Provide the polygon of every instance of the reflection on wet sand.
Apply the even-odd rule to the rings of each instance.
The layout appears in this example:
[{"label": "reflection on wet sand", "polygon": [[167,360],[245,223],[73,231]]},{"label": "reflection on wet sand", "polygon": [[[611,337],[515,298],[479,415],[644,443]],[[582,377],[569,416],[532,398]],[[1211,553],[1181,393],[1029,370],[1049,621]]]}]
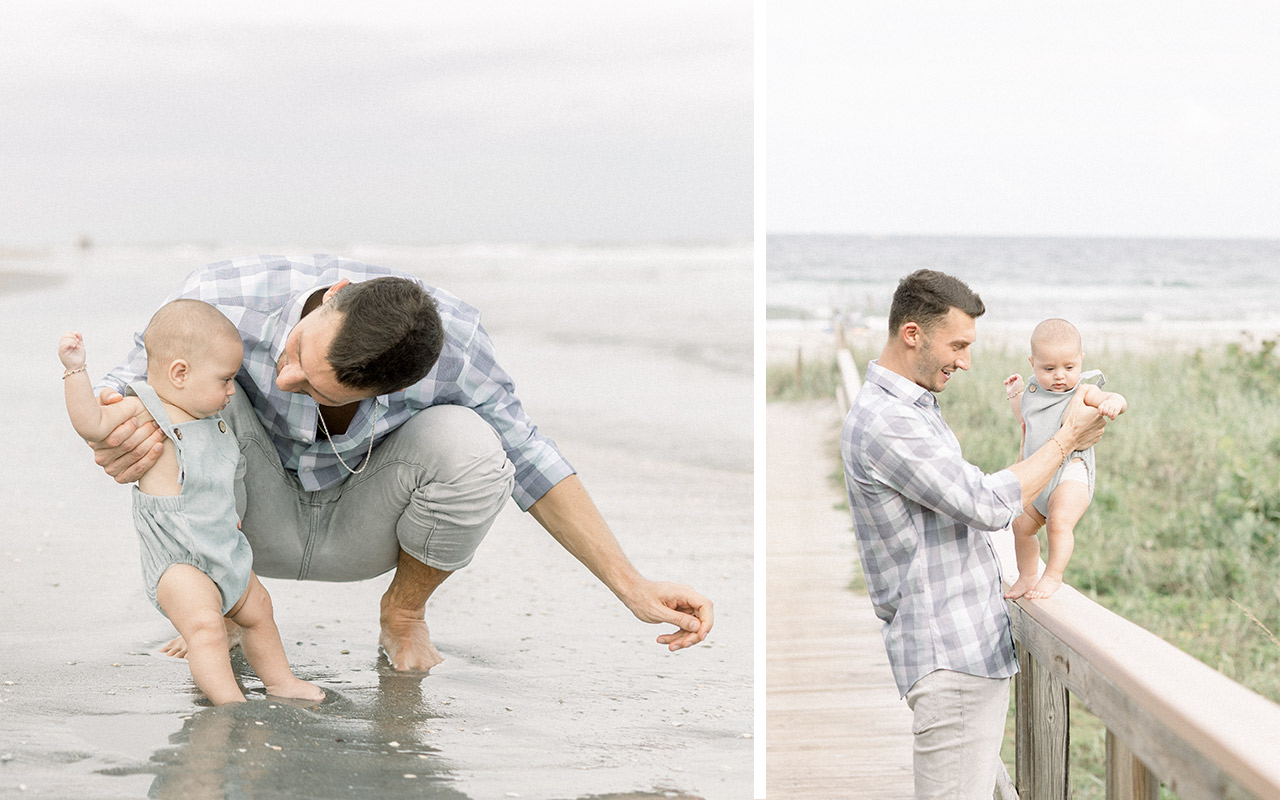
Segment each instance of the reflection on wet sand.
[{"label": "reflection on wet sand", "polygon": [[251,702],[203,709],[186,718],[181,729],[143,765],[104,771],[112,775],[156,774],[148,797],[212,800],[269,795],[273,797],[306,799],[362,796],[431,798],[441,800],[465,800],[468,796],[451,786],[451,769],[428,740],[443,715],[429,707],[423,695],[420,677],[398,675],[381,669],[377,688],[344,693],[327,688],[328,697],[320,705],[304,705],[276,698],[254,696]]},{"label": "reflection on wet sand", "polygon": [[[455,787],[453,769],[430,741],[433,733],[448,722],[446,715],[431,707],[422,691],[422,676],[397,674],[380,658],[378,687],[344,692],[326,688],[328,698],[318,706],[269,697],[249,691],[250,702],[202,709],[185,718],[181,729],[169,737],[169,746],[157,750],[145,764],[101,771],[116,776],[155,774],[148,796],[160,800],[229,800],[233,798],[263,796],[309,800],[356,797],[421,798],[428,800],[468,800],[469,796]],[[584,796],[576,800],[703,800],[676,790]],[[238,675],[248,668],[241,658],[236,658]]]}]

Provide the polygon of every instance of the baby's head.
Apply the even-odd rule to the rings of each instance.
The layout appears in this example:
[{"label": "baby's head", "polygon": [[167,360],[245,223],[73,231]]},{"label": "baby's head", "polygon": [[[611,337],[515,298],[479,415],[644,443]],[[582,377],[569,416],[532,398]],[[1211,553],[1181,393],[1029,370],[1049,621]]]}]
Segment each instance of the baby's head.
[{"label": "baby's head", "polygon": [[1057,392],[1069,391],[1078,384],[1082,372],[1083,358],[1082,339],[1074,325],[1063,319],[1054,318],[1043,321],[1035,328],[1031,337],[1031,355],[1029,359],[1038,383],[1042,388]]},{"label": "baby's head", "polygon": [[243,345],[236,327],[214,306],[199,300],[179,299],[166,304],[157,311],[147,326],[144,336],[148,367],[147,380],[161,398],[198,418],[210,417],[226,406],[235,391],[235,378],[243,359]]}]

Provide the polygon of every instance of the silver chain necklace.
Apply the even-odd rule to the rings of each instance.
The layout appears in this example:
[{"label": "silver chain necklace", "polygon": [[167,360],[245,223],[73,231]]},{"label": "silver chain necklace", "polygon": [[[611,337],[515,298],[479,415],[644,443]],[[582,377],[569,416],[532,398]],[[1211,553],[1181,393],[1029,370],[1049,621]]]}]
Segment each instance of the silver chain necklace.
[{"label": "silver chain necklace", "polygon": [[373,422],[371,428],[371,436],[367,453],[365,458],[358,469],[353,469],[347,464],[338,451],[328,430],[318,403],[317,404],[317,411],[322,429],[341,465],[351,474],[360,474],[368,465],[376,435],[376,425],[378,417],[378,405],[375,398],[373,413]]}]

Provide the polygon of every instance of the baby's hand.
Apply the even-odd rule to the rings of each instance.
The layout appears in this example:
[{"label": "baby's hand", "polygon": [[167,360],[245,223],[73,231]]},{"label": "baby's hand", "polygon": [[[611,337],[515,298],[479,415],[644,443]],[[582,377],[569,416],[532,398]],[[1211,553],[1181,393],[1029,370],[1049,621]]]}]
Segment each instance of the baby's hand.
[{"label": "baby's hand", "polygon": [[1003,384],[1006,390],[1006,395],[1008,399],[1012,399],[1024,390],[1024,385],[1022,376],[1015,373],[1006,378]]},{"label": "baby's hand", "polygon": [[77,369],[85,365],[86,357],[83,339],[79,332],[67,332],[60,338],[58,353],[61,362],[67,369]]},{"label": "baby's hand", "polygon": [[1111,420],[1115,419],[1127,409],[1127,402],[1121,395],[1112,393],[1103,400],[1097,407],[1100,414]]}]

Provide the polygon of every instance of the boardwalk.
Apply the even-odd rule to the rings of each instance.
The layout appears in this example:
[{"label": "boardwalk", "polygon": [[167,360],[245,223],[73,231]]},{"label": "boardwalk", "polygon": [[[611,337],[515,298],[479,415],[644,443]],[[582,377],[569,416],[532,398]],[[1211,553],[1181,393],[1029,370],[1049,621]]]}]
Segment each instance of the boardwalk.
[{"label": "boardwalk", "polygon": [[879,630],[867,599],[846,589],[856,555],[847,513],[833,507],[842,498],[827,476],[838,467],[834,451],[839,419],[833,401],[801,404],[770,403],[767,410],[767,728],[766,788],[769,800],[834,800],[911,798],[912,792],[910,713],[894,687]]}]

